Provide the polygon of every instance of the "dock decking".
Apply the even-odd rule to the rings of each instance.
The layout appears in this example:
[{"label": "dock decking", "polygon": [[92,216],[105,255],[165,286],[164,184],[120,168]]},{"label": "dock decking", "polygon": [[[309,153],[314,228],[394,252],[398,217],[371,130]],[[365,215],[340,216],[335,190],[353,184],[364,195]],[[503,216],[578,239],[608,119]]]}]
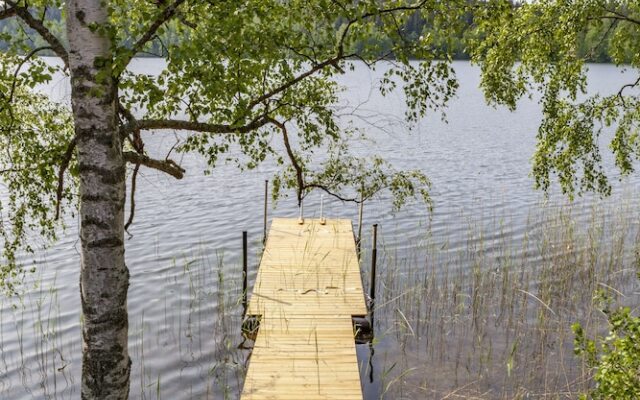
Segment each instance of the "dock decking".
[{"label": "dock decking", "polygon": [[289,400],[298,399],[320,399],[363,400],[352,325],[352,316],[363,316],[367,313],[351,222],[343,219],[327,219],[323,226],[318,219],[308,219],[301,225],[294,219],[277,218],[273,220],[246,315],[262,316],[242,394],[242,400],[273,399]]}]

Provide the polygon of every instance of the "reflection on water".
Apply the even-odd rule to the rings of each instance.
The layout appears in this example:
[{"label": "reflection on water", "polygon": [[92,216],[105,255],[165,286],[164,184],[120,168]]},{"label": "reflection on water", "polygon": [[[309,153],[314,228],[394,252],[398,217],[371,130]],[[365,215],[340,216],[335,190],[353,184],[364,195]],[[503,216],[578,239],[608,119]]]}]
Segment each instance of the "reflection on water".
[{"label": "reflection on water", "polygon": [[363,393],[365,399],[375,399],[379,398],[383,391],[381,385],[382,379],[378,370],[379,366],[375,358],[375,351],[376,347],[372,342],[367,344],[360,344],[356,346],[357,358],[358,356]]},{"label": "reflection on water", "polygon": [[[614,184],[614,198],[601,201],[585,197],[569,208],[556,192],[547,199],[533,190],[529,162],[541,113],[535,102],[523,101],[517,113],[487,107],[478,91],[478,72],[466,63],[455,63],[461,90],[447,112],[447,125],[436,114],[420,122],[411,133],[402,122],[402,98],[393,95],[384,99],[369,90],[385,68],[370,72],[361,65],[340,80],[347,86],[341,105],[358,106],[357,111],[344,112],[343,123],[353,122],[375,140],[375,144],[354,141],[351,149],[360,155],[379,153],[399,168],[421,169],[432,179],[435,210],[430,219],[420,203],[393,214],[385,196],[364,205],[365,233],[373,223],[380,223],[379,265],[380,281],[374,347],[357,346],[366,399],[439,398],[451,393],[497,398],[527,393],[543,397],[545,390],[572,394],[580,385],[577,363],[571,354],[569,325],[576,319],[596,322],[590,298],[592,289],[606,285],[617,289],[639,304],[632,274],[638,220],[636,175]],[[181,161],[188,173],[181,182],[146,169],[138,179],[136,220],[126,245],[126,259],[131,272],[129,300],[132,371],[131,397],[149,399],[238,398],[250,352],[240,349],[241,231],[249,231],[251,283],[261,248],[263,183],[276,169],[270,161],[252,171],[239,172],[231,165],[222,165],[206,177],[204,160],[188,154]],[[81,357],[77,220],[68,218],[68,233],[50,250],[36,254],[37,273],[28,277],[23,296],[2,300],[0,307],[0,398],[78,398]],[[606,93],[624,82],[615,67],[598,65],[591,68],[589,90]],[[148,137],[150,154],[160,156],[175,143],[173,134],[155,132]],[[356,207],[325,200],[325,216],[357,219]],[[269,215],[297,217],[298,210],[292,198],[281,200]],[[133,68],[154,73],[163,65],[159,60],[137,60]],[[310,195],[304,209],[309,216],[319,214],[319,195]],[[69,96],[65,83],[52,86],[58,99]],[[368,244],[365,240],[364,282],[368,282]]]}]

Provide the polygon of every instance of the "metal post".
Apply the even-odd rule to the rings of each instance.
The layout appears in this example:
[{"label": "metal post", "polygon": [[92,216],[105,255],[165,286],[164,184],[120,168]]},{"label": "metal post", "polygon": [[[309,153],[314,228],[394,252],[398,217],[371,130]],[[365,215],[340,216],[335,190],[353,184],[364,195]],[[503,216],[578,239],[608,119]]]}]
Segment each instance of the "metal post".
[{"label": "metal post", "polygon": [[247,285],[248,277],[248,273],[247,250],[247,231],[243,231],[242,235],[243,255],[243,294],[242,296],[243,314],[246,315],[247,309],[247,297],[248,283]]},{"label": "metal post", "polygon": [[362,187],[360,193],[361,194],[360,198],[359,209],[358,228],[357,243],[356,241],[357,249],[357,254],[359,259],[360,257],[361,252],[362,224],[363,215],[364,193],[364,187]]},{"label": "metal post", "polygon": [[263,232],[263,238],[262,240],[264,246],[266,242],[267,230],[267,220],[268,190],[268,180],[265,180],[264,197],[264,221],[263,227],[264,225]]},{"label": "metal post", "polygon": [[370,310],[370,314],[371,326],[372,332],[374,329],[374,315],[375,299],[376,277],[377,248],[377,230],[378,224],[373,224],[373,236],[372,251],[371,270],[370,297],[371,301]]}]

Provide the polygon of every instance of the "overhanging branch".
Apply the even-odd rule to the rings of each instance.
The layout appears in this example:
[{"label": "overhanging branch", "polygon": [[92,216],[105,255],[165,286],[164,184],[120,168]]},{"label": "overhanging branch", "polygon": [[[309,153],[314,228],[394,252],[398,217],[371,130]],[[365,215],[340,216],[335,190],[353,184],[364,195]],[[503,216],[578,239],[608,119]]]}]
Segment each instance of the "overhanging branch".
[{"label": "overhanging branch", "polygon": [[255,106],[279,94],[317,72],[322,70],[327,67],[332,67],[337,69],[341,73],[345,73],[339,66],[339,62],[354,56],[355,54],[345,55],[344,50],[346,39],[352,26],[364,20],[383,15],[401,11],[415,11],[425,6],[427,0],[422,0],[413,5],[378,9],[376,12],[369,12],[350,19],[341,33],[337,43],[335,55],[319,63],[314,64],[310,69],[275,88],[261,95],[248,103],[247,109],[251,110]]},{"label": "overhanging branch", "polygon": [[328,66],[337,66],[337,63],[344,58],[342,55],[338,55],[315,65],[307,71],[281,85],[251,101],[248,105],[247,109],[251,109],[257,105],[267,100],[293,86],[308,77]]},{"label": "overhanging branch", "polygon": [[626,89],[630,89],[634,88],[639,85],[640,85],[640,75],[636,80],[635,82],[623,85],[620,89],[617,94],[617,96],[620,100],[623,106],[626,107],[627,105],[624,96],[624,92]]},{"label": "overhanging branch", "polygon": [[358,204],[362,202],[362,200],[357,198],[345,197],[333,191],[326,186],[318,183],[310,183],[312,184],[307,184],[305,185],[305,189],[312,188],[320,189],[329,195],[336,198],[337,199],[344,202],[351,202],[356,203]]},{"label": "overhanging branch", "polygon": [[298,205],[300,206],[302,202],[303,196],[303,192],[305,188],[304,177],[303,170],[296,157],[291,146],[289,139],[287,130],[285,124],[277,120],[272,118],[268,118],[269,122],[278,127],[281,131],[283,136],[283,140],[287,154],[296,173],[296,179],[298,187],[297,190],[297,195]]},{"label": "overhanging branch", "polygon": [[264,117],[259,117],[247,124],[238,126],[226,124],[214,124],[181,120],[165,119],[154,119],[140,120],[136,122],[128,124],[125,128],[125,132],[130,132],[136,129],[147,130],[151,130],[155,129],[160,130],[167,129],[191,131],[195,132],[221,134],[240,133],[247,133],[266,125],[269,121]]}]

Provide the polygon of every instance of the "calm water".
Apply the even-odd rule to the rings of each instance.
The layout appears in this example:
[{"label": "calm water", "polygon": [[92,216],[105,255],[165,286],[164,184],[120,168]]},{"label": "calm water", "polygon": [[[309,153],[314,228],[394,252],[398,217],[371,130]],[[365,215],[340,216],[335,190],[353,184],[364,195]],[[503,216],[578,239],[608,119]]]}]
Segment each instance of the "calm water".
[{"label": "calm water", "polygon": [[[180,181],[150,170],[142,171],[138,182],[136,219],[126,243],[126,259],[131,272],[129,299],[131,355],[133,359],[131,397],[177,399],[236,398],[244,375],[248,351],[239,351],[239,256],[242,230],[248,230],[251,243],[251,265],[255,266],[262,233],[262,208],[264,180],[270,178],[275,168],[269,162],[252,171],[239,172],[233,165],[220,165],[209,177],[204,175],[205,162],[196,155],[179,156],[188,174]],[[416,252],[425,242],[430,227],[429,240],[454,253],[468,245],[468,226],[486,227],[486,251],[490,252],[492,240],[519,243],[530,226],[526,221],[543,203],[552,208],[565,202],[554,192],[548,200],[534,190],[529,161],[535,147],[535,134],[542,114],[535,101],[523,100],[517,112],[487,107],[478,88],[480,73],[466,62],[456,62],[455,67],[460,83],[459,94],[446,111],[448,124],[435,114],[410,129],[402,122],[404,107],[399,93],[383,98],[373,89],[384,68],[372,72],[360,65],[339,80],[345,87],[340,106],[343,122],[361,127],[376,144],[354,143],[352,148],[357,155],[380,154],[400,169],[422,169],[433,182],[434,212],[430,221],[423,205],[413,204],[394,214],[385,196],[365,205],[364,232],[368,235],[371,223],[380,223],[383,258],[405,259],[407,264],[418,262]],[[28,278],[22,298],[2,299],[0,334],[0,399],[78,398],[81,363],[80,310],[78,291],[79,249],[76,220],[69,217],[67,232],[53,248],[37,254],[37,274]],[[588,90],[605,94],[616,90],[626,81],[620,71],[608,65],[591,65]],[[633,199],[640,186],[636,175],[615,183],[614,197],[603,202],[599,212],[613,214],[623,198]],[[147,134],[150,152],[160,157],[176,141],[172,132]],[[326,216],[357,219],[356,206],[332,201],[325,204]],[[269,209],[270,216],[297,216],[298,211],[292,199],[284,199]],[[159,60],[136,60],[134,70],[155,73],[163,66]],[[62,79],[46,89],[57,99],[68,100],[69,89]],[[320,193],[310,195],[304,209],[307,216],[318,216]],[[591,199],[580,199],[577,209],[588,215]],[[373,398],[383,389],[377,384],[367,385],[368,397]]]}]

